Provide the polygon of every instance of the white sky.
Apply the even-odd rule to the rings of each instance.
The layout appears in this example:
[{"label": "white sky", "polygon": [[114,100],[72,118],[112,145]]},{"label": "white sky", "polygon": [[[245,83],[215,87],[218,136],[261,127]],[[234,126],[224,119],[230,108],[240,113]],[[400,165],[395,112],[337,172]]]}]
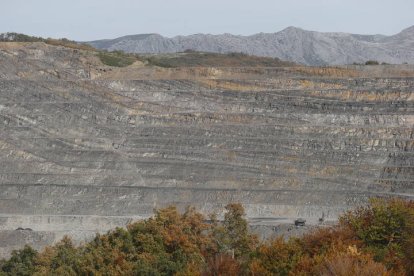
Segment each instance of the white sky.
[{"label": "white sky", "polygon": [[0,0],[0,32],[17,32],[38,36],[60,38],[64,37],[76,40],[89,40],[120,37],[124,35],[146,33],[158,33],[166,36],[185,35],[197,33],[208,33],[215,34],[228,33],[246,35],[262,32],[277,32],[289,26],[294,26],[309,30],[322,31],[336,31],[366,34],[394,34],[414,24],[414,0],[254,0],[206,0],[202,1],[192,0],[79,0]]}]

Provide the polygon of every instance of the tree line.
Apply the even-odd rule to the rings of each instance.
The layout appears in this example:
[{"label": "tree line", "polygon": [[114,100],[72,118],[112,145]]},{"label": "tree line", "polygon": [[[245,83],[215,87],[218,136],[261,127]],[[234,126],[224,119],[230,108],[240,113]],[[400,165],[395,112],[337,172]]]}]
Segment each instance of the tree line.
[{"label": "tree line", "polygon": [[239,204],[227,204],[224,219],[220,222],[214,214],[208,218],[193,208],[187,208],[182,214],[174,207],[156,210],[153,217],[133,223],[124,228],[117,228],[105,234],[99,234],[90,242],[80,245],[75,245],[68,236],[56,244],[38,252],[28,246],[13,252],[9,259],[0,261],[0,275],[414,275],[414,202],[400,199],[372,199],[368,205],[346,213],[341,216],[337,225],[330,227],[322,227],[301,237],[291,238],[287,240],[282,237],[271,240],[259,241],[257,237],[250,232],[243,207]]}]

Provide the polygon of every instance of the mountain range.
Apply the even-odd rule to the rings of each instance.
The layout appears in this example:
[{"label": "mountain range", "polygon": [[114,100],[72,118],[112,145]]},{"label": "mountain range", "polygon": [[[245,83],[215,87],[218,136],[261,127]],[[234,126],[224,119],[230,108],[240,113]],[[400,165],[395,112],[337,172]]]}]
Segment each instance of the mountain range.
[{"label": "mountain range", "polygon": [[335,32],[323,32],[309,31],[294,27],[289,27],[279,32],[273,33],[260,33],[248,36],[225,34],[216,35],[206,34],[197,34],[185,36],[165,37],[158,34],[144,34],[124,36],[114,39],[109,39],[86,42],[94,47],[111,51],[120,50],[131,53],[172,53],[190,50],[221,53],[238,52],[259,56],[276,57],[285,60],[307,65],[337,65],[357,63],[363,63],[369,60],[394,64],[408,63],[414,64],[414,25],[395,35],[388,36],[382,35],[365,35]]}]

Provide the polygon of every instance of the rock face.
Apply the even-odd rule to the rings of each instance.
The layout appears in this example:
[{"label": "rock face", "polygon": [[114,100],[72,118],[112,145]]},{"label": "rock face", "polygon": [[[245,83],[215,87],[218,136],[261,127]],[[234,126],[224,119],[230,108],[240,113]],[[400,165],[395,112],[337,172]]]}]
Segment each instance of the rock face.
[{"label": "rock face", "polygon": [[102,40],[87,42],[97,48],[109,50],[121,50],[134,53],[168,53],[181,52],[189,49],[201,51],[224,53],[233,52],[240,52],[260,56],[275,57],[285,60],[308,65],[340,65],[356,63],[364,63],[370,59],[393,64],[414,63],[414,26],[404,30],[398,34],[392,36],[376,35],[360,35],[344,33],[324,33],[311,31],[290,27],[276,33],[261,33],[249,36],[240,36],[228,34],[218,35],[200,34],[167,38],[157,34],[134,35],[126,36],[111,40]]},{"label": "rock face", "polygon": [[150,216],[153,209],[173,204],[183,208],[192,205],[207,213],[221,210],[228,202],[242,202],[246,208],[249,219],[255,222],[275,219],[292,221],[299,216],[311,223],[324,214],[326,219],[335,219],[340,212],[367,202],[368,198],[378,196],[395,196],[412,197],[414,192],[414,137],[414,68],[410,66],[351,67],[345,68],[194,68],[170,69],[135,67],[116,69],[103,66],[89,53],[37,43],[29,44],[4,43],[0,48],[0,254],[5,254],[27,242],[38,248],[69,234],[77,241],[89,238],[98,232],[125,225],[132,220]]}]

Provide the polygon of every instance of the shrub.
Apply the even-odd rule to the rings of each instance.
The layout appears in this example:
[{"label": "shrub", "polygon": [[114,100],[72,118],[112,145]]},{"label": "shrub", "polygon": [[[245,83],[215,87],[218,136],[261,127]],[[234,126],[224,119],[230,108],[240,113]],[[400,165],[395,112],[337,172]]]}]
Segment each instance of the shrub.
[{"label": "shrub", "polygon": [[379,62],[374,60],[369,60],[365,62],[365,65],[379,65]]},{"label": "shrub", "polygon": [[135,56],[128,54],[125,53],[121,51],[108,52],[102,51],[98,53],[98,56],[102,63],[109,66],[120,67],[124,67],[128,66],[132,64],[137,60]]}]

